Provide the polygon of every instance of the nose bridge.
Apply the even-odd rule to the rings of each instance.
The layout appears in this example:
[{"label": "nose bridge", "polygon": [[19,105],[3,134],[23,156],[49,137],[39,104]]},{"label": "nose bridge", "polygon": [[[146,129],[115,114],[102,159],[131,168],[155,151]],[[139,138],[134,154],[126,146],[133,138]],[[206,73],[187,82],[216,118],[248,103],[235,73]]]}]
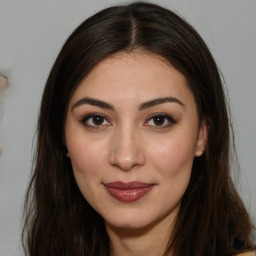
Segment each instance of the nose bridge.
[{"label": "nose bridge", "polygon": [[140,136],[137,129],[130,123],[127,122],[122,125],[116,128],[113,139],[111,147],[110,162],[111,164],[117,166],[121,169],[127,171],[138,165],[142,165],[144,162],[144,156],[141,143],[142,143]]}]

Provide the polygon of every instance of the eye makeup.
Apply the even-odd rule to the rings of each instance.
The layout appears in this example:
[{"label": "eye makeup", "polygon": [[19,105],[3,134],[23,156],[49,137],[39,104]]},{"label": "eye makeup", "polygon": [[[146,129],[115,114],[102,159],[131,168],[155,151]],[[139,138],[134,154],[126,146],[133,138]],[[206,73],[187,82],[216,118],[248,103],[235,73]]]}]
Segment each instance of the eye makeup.
[{"label": "eye makeup", "polygon": [[173,117],[165,113],[157,113],[153,115],[146,121],[145,125],[148,126],[150,126],[156,128],[166,128],[176,123],[176,122]]},{"label": "eye makeup", "polygon": [[[147,118],[146,122],[143,123],[144,126],[153,128],[158,129],[162,129],[167,128],[176,123],[176,121],[173,117],[168,114],[164,113],[156,113]],[[97,129],[104,127],[110,126],[112,125],[108,118],[104,115],[100,113],[92,113],[88,114],[80,120],[81,123],[88,128]]]},{"label": "eye makeup", "polygon": [[83,123],[83,125],[90,128],[97,129],[101,127],[107,126],[111,126],[111,124],[108,120],[105,115],[98,113],[91,113],[82,118],[81,123]]}]

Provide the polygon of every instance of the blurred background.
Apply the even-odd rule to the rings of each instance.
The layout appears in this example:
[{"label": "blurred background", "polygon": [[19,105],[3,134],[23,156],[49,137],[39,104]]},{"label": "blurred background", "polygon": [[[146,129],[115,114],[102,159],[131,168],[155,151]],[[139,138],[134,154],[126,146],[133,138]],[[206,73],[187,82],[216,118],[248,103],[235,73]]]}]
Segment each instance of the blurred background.
[{"label": "blurred background", "polygon": [[[0,74],[8,78],[8,86],[0,86],[0,146],[3,152],[0,157],[0,256],[14,256],[23,255],[20,241],[22,222],[22,208],[26,189],[31,171],[33,152],[33,142],[35,135],[36,121],[43,88],[51,67],[60,49],[68,35],[85,19],[99,10],[114,4],[128,3],[127,1],[105,0],[46,0],[42,1],[34,0],[0,0]],[[227,85],[232,113],[238,156],[241,168],[241,175],[235,176],[235,182],[255,223],[256,217],[256,87],[256,0],[250,0],[159,0],[154,2],[175,11],[195,27],[206,42],[224,76]]]}]

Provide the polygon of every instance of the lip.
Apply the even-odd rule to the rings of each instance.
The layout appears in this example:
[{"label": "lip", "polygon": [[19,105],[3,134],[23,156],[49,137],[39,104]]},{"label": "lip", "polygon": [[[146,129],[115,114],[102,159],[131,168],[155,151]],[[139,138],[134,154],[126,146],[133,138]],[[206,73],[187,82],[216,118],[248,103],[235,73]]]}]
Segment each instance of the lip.
[{"label": "lip", "polygon": [[113,197],[118,200],[122,202],[132,202],[136,201],[144,196],[152,189],[155,184],[146,183],[137,181],[134,181],[126,183],[119,181],[115,181],[117,182],[104,183],[104,185],[108,193]]}]

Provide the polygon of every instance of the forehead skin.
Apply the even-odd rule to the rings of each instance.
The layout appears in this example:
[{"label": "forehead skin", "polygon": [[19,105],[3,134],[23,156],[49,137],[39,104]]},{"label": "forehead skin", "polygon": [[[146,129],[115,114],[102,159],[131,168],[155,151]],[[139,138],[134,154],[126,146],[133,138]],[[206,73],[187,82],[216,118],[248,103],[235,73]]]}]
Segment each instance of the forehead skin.
[{"label": "forehead skin", "polygon": [[[175,87],[175,91],[172,91],[173,95],[171,96],[182,95],[190,99],[192,94],[187,84],[186,78],[167,61],[160,56],[148,52],[140,51],[136,51],[131,53],[119,52],[107,57],[103,60],[87,75],[74,92],[69,103],[69,108],[83,96],[83,92],[86,86],[86,96],[91,95],[97,95],[98,100],[102,96],[106,99],[108,94],[111,99],[119,100],[120,103],[131,100],[131,101],[139,96],[141,102],[147,101],[160,93],[164,96],[170,96],[170,87]],[[155,77],[158,82],[154,87],[151,86],[149,91],[148,85]],[[169,88],[162,85],[167,83],[171,84]],[[171,68],[172,71],[169,76],[166,75]],[[184,86],[171,86],[177,83]],[[115,91],[115,95],[112,95],[112,90]],[[140,65],[134,64],[140,61]],[[142,79],[144,83],[140,83]],[[116,89],[112,87],[116,85]],[[195,104],[193,96],[193,104]]]}]

